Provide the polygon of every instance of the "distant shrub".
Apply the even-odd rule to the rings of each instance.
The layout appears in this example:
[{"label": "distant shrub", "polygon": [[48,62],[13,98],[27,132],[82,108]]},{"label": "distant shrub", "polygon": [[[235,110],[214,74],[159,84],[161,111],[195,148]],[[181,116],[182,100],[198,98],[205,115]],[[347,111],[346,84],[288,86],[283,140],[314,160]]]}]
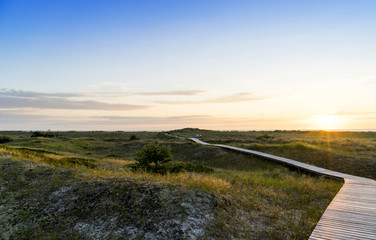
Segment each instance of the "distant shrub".
[{"label": "distant shrub", "polygon": [[0,136],[0,144],[7,143],[13,141],[13,139],[11,137],[7,136]]},{"label": "distant shrub", "polygon": [[274,137],[267,134],[264,134],[255,138],[258,140],[266,141],[274,138]]},{"label": "distant shrub", "polygon": [[139,140],[139,138],[135,135],[131,135],[129,139],[129,141]]},{"label": "distant shrub", "polygon": [[213,169],[199,164],[195,164],[187,162],[175,162],[173,161],[166,164],[166,168],[167,172],[171,173],[188,172],[207,173],[213,172],[214,171]]},{"label": "distant shrub", "polygon": [[136,171],[141,170],[145,170],[143,171],[158,173],[162,174],[166,173],[165,163],[172,161],[173,158],[169,147],[165,146],[160,146],[158,142],[154,142],[147,145],[140,151],[136,153],[136,163],[131,166],[132,170]]},{"label": "distant shrub", "polygon": [[33,131],[31,137],[44,137],[51,138],[56,136],[57,135],[51,132],[45,132],[35,131],[34,133]]},{"label": "distant shrub", "polygon": [[136,155],[136,163],[128,165],[132,171],[143,171],[157,173],[161,174],[172,173],[188,172],[209,173],[214,171],[213,169],[199,164],[195,164],[187,162],[172,161],[172,156],[170,152],[170,148],[165,146],[161,146],[156,142],[147,145],[140,151]]}]

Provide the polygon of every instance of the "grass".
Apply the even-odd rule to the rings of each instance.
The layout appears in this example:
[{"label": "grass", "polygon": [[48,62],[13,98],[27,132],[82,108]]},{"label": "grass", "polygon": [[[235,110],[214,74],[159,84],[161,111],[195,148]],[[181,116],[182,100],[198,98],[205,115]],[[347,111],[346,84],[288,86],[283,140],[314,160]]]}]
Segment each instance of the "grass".
[{"label": "grass", "polygon": [[255,150],[289,158],[321,167],[341,172],[369,178],[376,179],[376,132],[338,132],[316,131],[238,131],[214,131],[194,129],[182,129],[184,130],[172,131],[169,134],[187,137],[192,137],[198,134],[202,135],[202,139],[207,142],[225,144]]},{"label": "grass", "polygon": [[9,154],[11,158],[21,159],[25,159],[33,161],[38,163],[42,163],[47,164],[58,167],[75,167],[82,166],[88,168],[95,168],[96,166],[95,164],[96,160],[92,159],[77,157],[69,157],[53,152],[39,149],[35,149],[22,147],[12,147],[4,146],[0,145],[0,152],[3,152]]},{"label": "grass", "polygon": [[[179,200],[171,203],[172,208],[179,208],[181,201],[185,201],[186,191],[199,196],[202,192],[215,196],[216,201],[211,198],[214,218],[205,223],[206,237],[218,239],[263,239],[307,239],[326,207],[342,185],[340,182],[291,170],[278,164],[242,154],[210,146],[199,145],[185,140],[172,138],[161,133],[142,132],[138,133],[114,132],[60,132],[51,138],[39,137],[31,138],[31,132],[0,132],[0,135],[9,136],[14,140],[0,147],[0,161],[3,166],[0,170],[0,188],[7,188],[7,193],[0,191],[8,201],[2,205],[9,207],[12,197],[8,196],[11,193],[23,203],[37,199],[43,202],[50,198],[56,190],[70,185],[79,192],[81,197],[95,195],[94,189],[101,189],[105,186],[114,190],[102,197],[113,204],[122,204],[117,196],[127,197],[118,191],[115,182],[121,182],[127,186],[130,180],[132,186],[127,193],[143,199],[145,186],[155,186],[147,193],[160,194],[161,188],[171,190]],[[162,175],[132,172],[128,165],[134,162],[135,153],[145,145],[156,140],[170,147],[175,160],[183,164],[198,164],[215,170],[206,172],[188,172]],[[58,221],[38,219],[32,223],[25,221],[29,227],[22,227],[17,236],[33,231],[33,237],[41,237],[48,229],[50,236],[59,236],[57,228],[51,225],[53,223],[58,226],[73,229],[73,225],[62,218]],[[282,148],[301,149],[311,149],[311,143],[304,143],[295,145],[294,141],[281,143],[274,142],[276,137],[268,137],[262,134],[251,137],[267,144],[291,144]],[[13,222],[4,218],[20,219],[24,216],[34,216],[35,212],[31,212],[19,206],[12,206],[18,212],[14,215],[4,214],[0,207],[0,229],[2,223]],[[192,130],[171,133],[191,137],[197,131],[211,141],[224,133]],[[239,135],[229,132],[223,140],[243,145],[247,143]],[[81,218],[77,209],[71,212],[71,221]],[[139,211],[146,206],[134,205],[132,199],[131,211]],[[34,180],[32,181],[27,170],[31,166],[35,169]],[[82,236],[72,230],[66,230],[73,238]],[[158,208],[158,214],[175,210]],[[140,229],[146,229],[138,217],[134,222],[140,222]],[[37,184],[44,184],[43,191],[37,188]],[[105,205],[98,205],[98,209],[105,209]],[[40,221],[51,221],[50,225]],[[4,185],[5,180],[12,185]],[[98,217],[106,212],[98,212]],[[41,210],[41,205],[35,209]],[[319,146],[313,146],[320,150]]]}]

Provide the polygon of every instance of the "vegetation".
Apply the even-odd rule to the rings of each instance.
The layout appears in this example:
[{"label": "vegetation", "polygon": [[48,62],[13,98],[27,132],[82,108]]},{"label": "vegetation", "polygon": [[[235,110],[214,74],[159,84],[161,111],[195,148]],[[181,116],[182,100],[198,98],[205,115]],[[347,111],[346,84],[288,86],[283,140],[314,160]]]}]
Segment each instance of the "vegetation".
[{"label": "vegetation", "polygon": [[211,168],[200,164],[195,164],[187,162],[183,162],[173,161],[172,162],[168,162],[166,165],[166,172],[171,173],[191,172],[202,173],[210,173],[215,171]]},{"label": "vegetation", "polygon": [[13,141],[13,139],[11,137],[7,136],[0,136],[0,144],[8,143],[9,142]]},{"label": "vegetation", "polygon": [[57,136],[53,133],[51,132],[45,132],[35,131],[34,133],[33,131],[31,137],[45,137],[49,138]]},{"label": "vegetation", "polygon": [[139,140],[139,138],[135,135],[134,134],[130,136],[129,141]]},{"label": "vegetation", "polygon": [[149,172],[165,174],[167,170],[165,164],[168,162],[172,161],[173,158],[169,147],[164,146],[160,146],[158,142],[154,142],[147,145],[140,151],[136,152],[136,163],[132,165],[132,170],[138,170],[140,169]]},{"label": "vegetation", "polygon": [[[149,132],[59,132],[55,138],[30,138],[29,132],[0,132],[1,135],[12,137],[13,141],[0,146],[0,239],[58,239],[62,238],[79,239],[144,239],[152,235],[156,239],[191,239],[195,238],[234,239],[307,239],[325,209],[341,186],[341,182],[291,170],[272,162],[210,146],[198,145],[180,138],[173,137],[173,135],[192,137],[192,132],[198,131],[206,141],[209,136],[205,130],[183,130],[166,134]],[[164,175],[132,171],[131,167],[135,162],[139,150],[155,141],[171,149],[174,160],[164,164],[169,171]],[[230,135],[224,139],[234,141],[238,144],[245,144],[240,136],[234,137]],[[212,140],[223,132],[212,132]],[[130,137],[137,134],[138,141],[129,141]],[[176,175],[174,168],[181,172]],[[274,138],[273,133],[266,133]]]},{"label": "vegetation", "polygon": [[68,157],[55,152],[47,151],[39,149],[35,149],[20,147],[16,147],[0,146],[0,151],[9,154],[13,158],[21,158],[33,161],[35,162],[47,164],[58,167],[80,167],[80,166],[88,168],[94,168],[96,167],[94,159],[91,159],[79,157]]},{"label": "vegetation", "polygon": [[169,132],[170,135],[176,135],[186,137],[196,136],[198,134],[202,135],[202,140],[212,143],[226,144],[268,153],[289,158],[321,167],[350,174],[369,178],[376,179],[376,132],[339,132],[317,131],[216,131],[193,129],[192,128]]},{"label": "vegetation", "polygon": [[[197,238],[202,235],[203,226],[197,226],[202,221],[207,221],[213,217],[213,211],[215,204],[215,196],[204,192],[172,186],[141,182],[126,178],[105,178],[100,175],[86,175],[73,169],[64,169],[39,165],[34,162],[0,159],[0,239],[133,239],[166,239],[162,236],[167,236],[172,239],[185,239],[194,233],[191,229],[200,230],[201,234],[196,234]],[[181,229],[182,223],[186,226],[187,230]],[[192,209],[198,210],[193,213]]]}]

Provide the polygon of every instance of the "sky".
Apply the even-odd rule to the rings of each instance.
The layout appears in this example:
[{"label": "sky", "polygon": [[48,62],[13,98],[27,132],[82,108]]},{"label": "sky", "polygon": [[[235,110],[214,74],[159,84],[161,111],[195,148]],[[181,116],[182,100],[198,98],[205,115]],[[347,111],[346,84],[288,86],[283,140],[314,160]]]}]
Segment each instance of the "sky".
[{"label": "sky", "polygon": [[170,0],[142,0],[138,1],[114,0],[0,0],[0,130],[88,130],[159,131],[190,127],[224,130],[245,130],[376,129],[376,0],[342,0],[272,1]]}]

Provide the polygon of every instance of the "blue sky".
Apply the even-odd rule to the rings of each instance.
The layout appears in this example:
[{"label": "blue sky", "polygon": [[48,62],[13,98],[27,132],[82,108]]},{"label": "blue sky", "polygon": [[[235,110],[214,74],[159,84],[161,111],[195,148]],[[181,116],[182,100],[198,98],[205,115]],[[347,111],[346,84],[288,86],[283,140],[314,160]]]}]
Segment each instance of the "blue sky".
[{"label": "blue sky", "polygon": [[0,128],[4,129],[109,130],[162,130],[183,127],[197,127],[217,129],[306,129],[329,128],[365,129],[376,128],[376,98],[373,93],[376,89],[376,1],[327,1],[123,1],[61,0],[47,1],[0,1]]}]

